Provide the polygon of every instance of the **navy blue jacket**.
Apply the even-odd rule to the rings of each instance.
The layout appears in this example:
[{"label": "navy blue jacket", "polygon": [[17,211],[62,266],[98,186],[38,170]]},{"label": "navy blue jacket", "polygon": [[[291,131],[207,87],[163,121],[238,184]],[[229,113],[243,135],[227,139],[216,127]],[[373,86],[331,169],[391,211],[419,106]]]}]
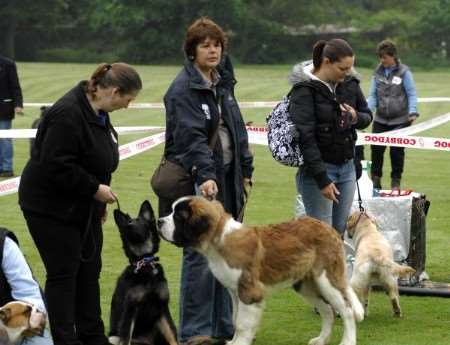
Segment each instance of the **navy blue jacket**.
[{"label": "navy blue jacket", "polygon": [[186,61],[184,67],[170,86],[164,98],[164,102],[166,110],[166,129],[165,158],[178,162],[188,171],[192,173],[198,186],[210,179],[215,180],[218,185],[220,194],[224,176],[222,147],[218,139],[213,150],[209,148],[208,143],[219,123],[219,114],[218,101],[221,105],[222,117],[230,133],[233,146],[233,161],[235,193],[238,207],[242,205],[243,195],[243,177],[251,178],[253,169],[253,156],[249,150],[247,133],[241,113],[234,95],[235,80],[231,64],[227,57],[218,69],[221,78],[216,88],[217,95],[206,85],[200,73],[194,66],[191,61]]}]

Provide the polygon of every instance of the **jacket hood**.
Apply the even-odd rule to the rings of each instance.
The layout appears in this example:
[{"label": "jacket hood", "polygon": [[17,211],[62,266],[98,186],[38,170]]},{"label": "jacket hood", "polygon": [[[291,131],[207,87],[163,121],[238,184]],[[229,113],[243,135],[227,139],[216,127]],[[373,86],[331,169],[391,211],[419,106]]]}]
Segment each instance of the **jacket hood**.
[{"label": "jacket hood", "polygon": [[[308,60],[299,63],[293,66],[292,70],[289,76],[289,83],[294,85],[300,82],[310,81],[315,79],[312,74],[313,64],[312,60]],[[345,80],[356,79],[359,83],[361,79],[360,74],[356,72],[353,66]]]}]

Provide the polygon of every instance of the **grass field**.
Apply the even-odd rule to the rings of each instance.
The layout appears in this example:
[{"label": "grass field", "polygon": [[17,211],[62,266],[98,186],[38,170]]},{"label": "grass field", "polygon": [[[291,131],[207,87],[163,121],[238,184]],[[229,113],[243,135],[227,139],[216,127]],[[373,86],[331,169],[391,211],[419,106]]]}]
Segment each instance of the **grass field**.
[{"label": "grass field", "polygon": [[[358,326],[358,343],[368,345],[450,345],[450,299],[423,297],[402,297],[401,302],[405,316],[399,320],[391,317],[390,304],[384,293],[373,293],[370,316]],[[406,157],[405,170],[402,186],[428,195],[431,205],[427,220],[427,257],[426,270],[432,280],[450,283],[450,174],[450,152],[408,149]],[[266,147],[252,146],[255,157],[254,186],[246,214],[246,222],[255,224],[272,223],[292,218],[295,194],[294,169],[281,166],[272,159]],[[319,317],[293,292],[286,290],[269,297],[255,345],[307,344],[308,340],[319,333],[320,325]],[[81,79],[87,78],[95,66],[84,64],[66,64],[18,63],[25,102],[53,102]],[[135,216],[142,201],[148,198],[156,209],[157,202],[149,186],[149,179],[161,155],[162,145],[135,157],[122,161],[113,179],[113,189],[118,193],[122,209]],[[236,69],[238,81],[236,91],[239,101],[267,101],[280,99],[288,90],[287,78],[290,66],[241,66]],[[117,230],[110,216],[104,228],[103,268],[101,281],[102,291],[102,308],[106,325],[108,325],[109,305],[116,278],[126,264]],[[0,197],[1,220],[0,225],[11,229],[17,234],[22,246],[39,281],[44,283],[45,275],[42,264],[30,237],[17,202],[17,194]],[[161,102],[166,88],[179,70],[179,66],[137,66],[143,78],[144,89],[135,102]],[[417,72],[414,75],[420,97],[450,96],[450,72],[445,71]],[[172,313],[177,320],[179,276],[180,272],[180,250],[163,242],[160,255],[170,285]],[[162,110],[147,110],[129,109],[112,113],[112,120],[115,126],[152,125],[164,125],[164,115]],[[419,106],[420,122],[450,111],[450,103],[423,103]],[[14,141],[15,156],[14,171],[19,176],[28,156],[28,140],[20,139]],[[243,109],[245,121],[254,121],[254,125],[264,125],[268,109]],[[38,108],[25,108],[25,116],[16,118],[13,128],[29,128],[31,123],[38,114]],[[425,136],[450,138],[450,123],[419,134]],[[367,95],[370,75],[370,70],[361,70],[363,78],[362,86]],[[341,321],[338,321],[331,344],[337,344],[342,333]],[[388,186],[390,170],[389,158],[385,155],[384,185]],[[127,135],[120,138],[121,145],[145,135]]]}]

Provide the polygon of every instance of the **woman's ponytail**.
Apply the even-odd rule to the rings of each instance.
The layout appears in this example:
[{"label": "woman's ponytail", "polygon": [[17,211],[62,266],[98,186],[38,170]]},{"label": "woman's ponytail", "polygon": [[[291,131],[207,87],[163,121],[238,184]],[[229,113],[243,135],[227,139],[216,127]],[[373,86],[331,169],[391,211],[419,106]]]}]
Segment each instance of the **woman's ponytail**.
[{"label": "woman's ponytail", "polygon": [[88,81],[85,88],[85,92],[95,98],[95,94],[98,88],[99,87],[104,88],[113,87],[117,87],[122,94],[127,94],[134,91],[138,91],[142,89],[142,82],[138,73],[130,65],[123,63],[115,63],[111,64],[107,63],[102,63],[95,70]]},{"label": "woman's ponytail", "polygon": [[320,40],[316,42],[313,47],[313,65],[315,70],[318,70],[320,67],[323,60],[323,52],[327,43],[325,40]]}]

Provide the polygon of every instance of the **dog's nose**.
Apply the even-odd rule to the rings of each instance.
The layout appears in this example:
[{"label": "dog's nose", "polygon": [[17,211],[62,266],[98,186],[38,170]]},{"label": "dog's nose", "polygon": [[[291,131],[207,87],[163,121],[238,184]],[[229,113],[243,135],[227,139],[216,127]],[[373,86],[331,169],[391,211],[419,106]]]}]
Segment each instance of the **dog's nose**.
[{"label": "dog's nose", "polygon": [[158,218],[157,224],[158,229],[159,228],[163,225],[164,221],[160,218],[159,220]]}]

